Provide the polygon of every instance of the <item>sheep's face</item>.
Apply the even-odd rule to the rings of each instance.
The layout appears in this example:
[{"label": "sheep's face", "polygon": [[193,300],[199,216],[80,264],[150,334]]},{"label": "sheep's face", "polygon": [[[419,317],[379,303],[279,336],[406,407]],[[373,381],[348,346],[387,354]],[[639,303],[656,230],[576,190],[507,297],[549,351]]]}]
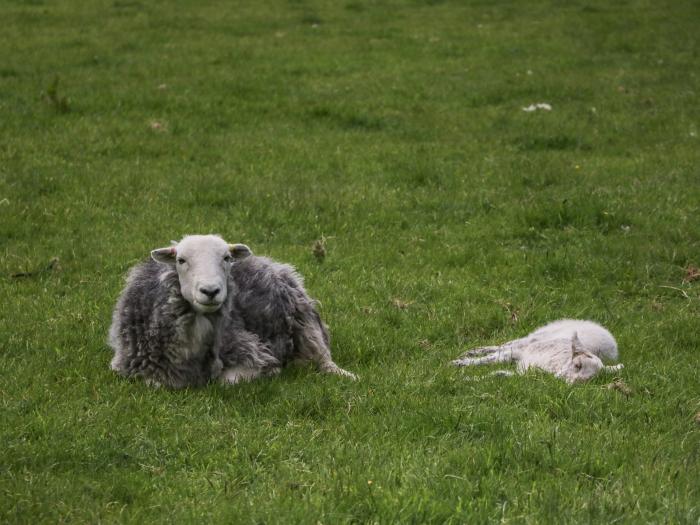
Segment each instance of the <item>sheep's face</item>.
[{"label": "sheep's face", "polygon": [[568,377],[569,382],[580,382],[589,380],[600,372],[604,367],[602,361],[596,356],[587,352],[575,355],[570,366]]},{"label": "sheep's face", "polygon": [[193,307],[199,313],[212,313],[217,311],[222,305],[226,299],[229,291],[229,274],[234,258],[245,257],[251,253],[247,246],[239,244],[230,245],[218,236],[212,235],[194,235],[184,237],[181,241],[172,247],[157,249],[152,252],[153,259],[160,263],[174,266],[179,278],[181,294]]},{"label": "sheep's face", "polygon": [[566,377],[568,382],[572,383],[586,381],[590,379],[600,372],[605,367],[599,357],[584,350],[583,346],[575,333],[572,340],[572,360]]}]

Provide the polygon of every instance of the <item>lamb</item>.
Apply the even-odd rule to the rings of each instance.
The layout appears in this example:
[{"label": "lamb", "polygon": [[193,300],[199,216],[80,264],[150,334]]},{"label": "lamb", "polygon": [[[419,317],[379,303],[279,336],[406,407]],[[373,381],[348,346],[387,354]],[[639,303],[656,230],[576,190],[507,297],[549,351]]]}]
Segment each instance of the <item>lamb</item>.
[{"label": "lamb", "polygon": [[[230,245],[216,235],[191,235],[170,247],[153,250],[150,259],[134,267],[127,276],[127,282],[114,310],[108,343],[115,352],[110,367],[122,376],[143,378],[150,385],[177,388],[203,385],[214,379],[229,384],[279,372],[280,367],[293,356],[316,363],[321,371],[356,377],[335,365],[330,355],[328,334],[311,300],[301,285],[301,278],[289,267],[253,255],[247,246],[240,244]],[[257,272],[250,272],[250,266],[256,266]]]},{"label": "lamb", "polygon": [[[602,359],[616,360],[618,356],[617,344],[611,333],[599,324],[589,321],[564,319],[545,325],[523,338],[510,341],[502,345],[478,348],[468,351],[460,358],[451,362],[457,366],[469,366],[500,362],[518,362],[517,373],[523,373],[530,368],[540,368],[570,383],[589,380],[601,371],[611,372],[623,369],[623,364],[604,366]],[[491,375],[513,375],[507,371],[497,371]]]}]

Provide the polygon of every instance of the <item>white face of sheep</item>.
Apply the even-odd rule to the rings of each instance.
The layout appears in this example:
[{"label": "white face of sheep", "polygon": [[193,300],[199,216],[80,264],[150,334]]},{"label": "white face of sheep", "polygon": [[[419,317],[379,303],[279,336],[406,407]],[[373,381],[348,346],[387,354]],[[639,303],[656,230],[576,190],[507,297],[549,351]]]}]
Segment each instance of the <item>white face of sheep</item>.
[{"label": "white face of sheep", "polygon": [[599,357],[584,350],[583,346],[578,338],[577,334],[574,334],[572,340],[572,361],[566,377],[567,381],[571,383],[585,381],[589,380],[600,372],[605,367]]},{"label": "white face of sheep", "polygon": [[243,257],[252,254],[247,246],[240,244],[230,245],[218,236],[212,235],[194,235],[185,237],[176,245],[166,248],[157,249],[151,252],[152,258],[162,264],[174,266],[177,272],[182,296],[190,303],[197,312],[204,313],[211,313],[217,311],[227,298],[229,281],[228,276],[234,259]]}]

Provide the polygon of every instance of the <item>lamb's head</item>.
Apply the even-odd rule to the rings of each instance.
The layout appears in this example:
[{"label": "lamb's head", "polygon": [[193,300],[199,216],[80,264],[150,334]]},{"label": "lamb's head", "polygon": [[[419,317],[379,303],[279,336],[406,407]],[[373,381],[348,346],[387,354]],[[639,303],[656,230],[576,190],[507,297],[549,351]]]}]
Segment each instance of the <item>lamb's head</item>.
[{"label": "lamb's head", "polygon": [[603,363],[599,357],[585,350],[576,333],[574,333],[572,339],[572,359],[571,364],[565,376],[566,380],[570,383],[586,381],[598,374],[604,367]]},{"label": "lamb's head", "polygon": [[151,252],[152,258],[159,263],[173,266],[177,272],[182,296],[200,313],[211,313],[217,311],[228,297],[230,283],[229,274],[234,259],[246,257],[252,253],[246,245],[238,244],[229,244],[220,237],[215,235],[192,235],[185,237],[179,242],[170,247],[157,249]]}]

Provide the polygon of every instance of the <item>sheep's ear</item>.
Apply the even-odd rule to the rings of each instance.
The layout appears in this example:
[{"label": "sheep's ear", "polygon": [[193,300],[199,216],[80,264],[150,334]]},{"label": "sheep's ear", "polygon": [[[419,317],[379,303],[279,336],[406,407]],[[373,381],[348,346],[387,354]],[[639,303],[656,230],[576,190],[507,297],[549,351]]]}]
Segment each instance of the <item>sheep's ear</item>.
[{"label": "sheep's ear", "polygon": [[176,259],[176,249],[173,245],[172,247],[161,248],[151,251],[151,257],[157,262],[165,264],[174,264]]},{"label": "sheep's ear", "polygon": [[229,248],[230,252],[234,259],[242,259],[251,255],[252,255],[252,251],[247,245],[243,244],[229,244]]},{"label": "sheep's ear", "polygon": [[581,342],[576,332],[574,332],[572,339],[572,353],[573,357],[577,357],[576,356],[584,353],[585,351]]}]

